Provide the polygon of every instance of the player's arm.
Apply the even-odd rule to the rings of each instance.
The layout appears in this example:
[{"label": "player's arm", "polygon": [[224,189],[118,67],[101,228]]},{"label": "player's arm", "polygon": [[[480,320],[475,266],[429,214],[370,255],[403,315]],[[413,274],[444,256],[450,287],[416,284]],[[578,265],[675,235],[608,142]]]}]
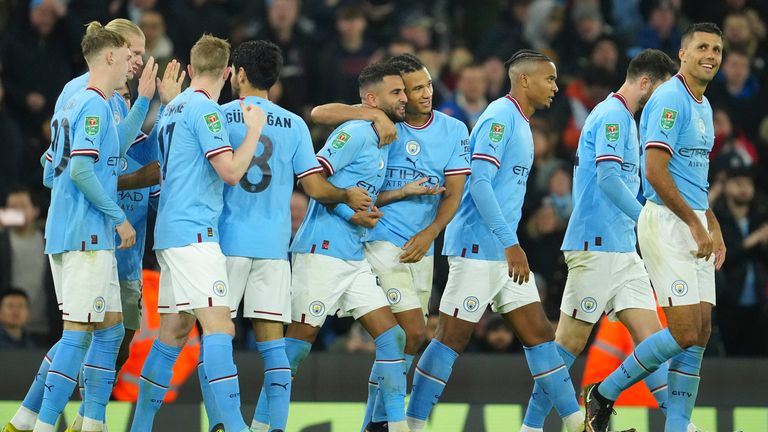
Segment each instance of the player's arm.
[{"label": "player's arm", "polygon": [[438,184],[432,187],[424,186],[424,183],[430,179],[426,177],[421,178],[408,183],[401,188],[397,189],[383,191],[378,195],[376,203],[377,207],[382,207],[397,201],[403,200],[413,196],[428,195],[437,195],[443,193],[446,188]]},{"label": "player's arm", "polygon": [[50,145],[48,148],[40,158],[40,162],[44,169],[43,174],[43,185],[48,188],[51,189],[53,185],[54,173],[52,162],[52,151]]},{"label": "player's arm", "polygon": [[720,225],[713,211],[709,207],[705,212],[710,235],[713,243],[712,246],[715,257],[714,265],[716,270],[720,270],[724,262],[726,254],[726,247],[723,238]]},{"label": "player's arm", "polygon": [[358,211],[362,211],[371,207],[372,200],[364,189],[356,187],[347,189],[341,189],[328,182],[324,176],[318,172],[313,172],[299,179],[300,184],[307,195],[319,202],[324,204],[345,203],[353,210]]},{"label": "player's arm", "polygon": [[154,96],[156,85],[155,81],[157,73],[158,66],[155,62],[153,57],[150,57],[145,65],[139,80],[138,87],[138,91],[139,95],[128,114],[117,126],[118,137],[120,148],[120,155],[124,156],[133,143],[136,136],[140,134],[140,129],[145,119],[148,112],[151,98]]},{"label": "player's arm", "polygon": [[141,189],[159,184],[160,180],[160,166],[159,162],[155,160],[145,165],[141,168],[129,174],[119,176],[118,181],[118,190],[122,190]]},{"label": "player's arm", "polygon": [[365,107],[361,105],[357,105],[353,106],[339,103],[332,103],[314,107],[311,113],[311,118],[314,123],[322,125],[333,126],[335,127],[347,121],[356,120],[371,121],[379,136],[379,142],[382,144],[389,144],[397,138],[397,132],[394,124],[384,112],[376,108]]},{"label": "player's arm", "polygon": [[228,151],[216,152],[217,149],[207,152],[207,156],[211,164],[221,179],[231,186],[235,186],[246,172],[254,155],[261,133],[266,122],[266,115],[261,109],[254,105],[247,105],[240,101],[240,105],[243,115],[244,121],[247,127],[247,131],[242,143],[236,150],[232,151],[228,141],[226,130],[222,128],[220,136],[225,145],[219,148],[229,147]]},{"label": "player's arm", "polygon": [[708,258],[712,254],[713,242],[709,234],[697,216],[681,195],[669,171],[668,166],[672,157],[671,150],[646,145],[646,167],[645,174],[647,179],[666,206],[688,226],[698,246],[696,256],[700,258]]},{"label": "player's arm", "polygon": [[431,224],[408,240],[403,248],[406,251],[400,256],[400,261],[404,263],[412,263],[420,261],[429,250],[430,246],[440,233],[454,217],[455,213],[458,209],[466,180],[466,174],[446,176],[444,191],[434,220]]},{"label": "player's arm", "polygon": [[[593,124],[601,128],[593,133],[594,139],[595,159],[597,175],[597,185],[610,201],[624,213],[637,222],[642,207],[636,197],[621,179],[625,150],[630,139],[636,140],[635,136],[630,136],[630,127],[627,116],[622,112],[608,112],[601,115]],[[638,152],[637,147],[633,146],[628,146]]]},{"label": "player's arm", "polygon": [[599,161],[597,165],[597,180],[598,186],[610,201],[624,213],[636,222],[639,218],[642,207],[640,203],[621,179],[621,166],[619,162],[613,161]]}]

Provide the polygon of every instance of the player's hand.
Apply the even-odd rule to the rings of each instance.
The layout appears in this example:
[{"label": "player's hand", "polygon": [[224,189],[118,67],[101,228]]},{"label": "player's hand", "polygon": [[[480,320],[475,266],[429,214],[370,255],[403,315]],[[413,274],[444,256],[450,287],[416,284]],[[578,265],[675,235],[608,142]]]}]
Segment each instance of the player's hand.
[{"label": "player's hand", "polygon": [[423,185],[430,179],[426,177],[423,177],[415,181],[408,183],[401,189],[403,194],[403,198],[420,195],[436,195],[444,192],[446,188],[438,184],[432,187]]},{"label": "player's hand", "polygon": [[138,83],[138,95],[146,97],[149,99],[153,98],[156,88],[156,78],[158,70],[158,66],[153,57],[150,56],[145,65]]},{"label": "player's hand", "polygon": [[360,211],[355,213],[350,220],[350,223],[366,228],[373,228],[378,222],[383,215],[383,213],[381,212],[374,206],[372,210],[368,210]]},{"label": "player's hand", "polygon": [[689,228],[698,248],[694,255],[698,258],[703,258],[707,261],[713,252],[713,241],[708,231],[704,227],[702,223],[697,219],[695,224],[689,227]]},{"label": "player's hand", "polygon": [[395,124],[391,120],[383,111],[376,109],[378,113],[373,123],[379,137],[379,141],[380,145],[384,145],[392,143],[397,137],[397,132]]},{"label": "player's hand", "polygon": [[255,129],[261,131],[266,123],[266,116],[263,110],[257,106],[250,104],[246,104],[241,100],[240,105],[246,126],[250,129]]},{"label": "player's hand", "polygon": [[527,260],[527,256],[519,244],[518,244],[505,249],[505,255],[508,265],[508,273],[510,278],[516,283],[521,284],[528,282],[530,274],[530,268]]},{"label": "player's hand", "polygon": [[178,61],[174,59],[166,66],[162,80],[160,78],[156,78],[156,84],[160,99],[162,105],[166,105],[180,93],[182,84],[186,76],[186,72],[183,69]]},{"label": "player's hand", "polygon": [[121,241],[120,246],[119,244],[118,249],[127,249],[131,247],[135,244],[136,240],[136,233],[133,227],[127,219],[116,227],[116,231],[120,237]]},{"label": "player's hand", "polygon": [[715,257],[714,265],[716,270],[720,270],[725,260],[726,252],[726,246],[725,246],[721,231],[720,231],[719,227],[714,229],[710,232],[710,236],[712,240],[712,246]]},{"label": "player's hand", "polygon": [[425,256],[434,240],[438,236],[433,231],[431,227],[426,228],[409,239],[403,247],[404,252],[400,257],[400,263],[415,263],[420,261]]},{"label": "player's hand", "polygon": [[362,211],[366,210],[371,207],[373,203],[372,198],[368,194],[367,190],[357,187],[353,187],[345,190],[345,201],[349,207],[356,211]]}]

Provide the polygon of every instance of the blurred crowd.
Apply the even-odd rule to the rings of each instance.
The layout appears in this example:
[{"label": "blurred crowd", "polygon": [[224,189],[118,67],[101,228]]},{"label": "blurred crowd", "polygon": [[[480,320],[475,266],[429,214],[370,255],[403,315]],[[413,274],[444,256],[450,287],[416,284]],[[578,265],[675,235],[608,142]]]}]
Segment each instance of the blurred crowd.
[{"label": "blurred crowd", "polygon": [[[357,75],[367,64],[403,52],[415,53],[426,63],[434,82],[434,106],[472,127],[489,102],[507,93],[509,85],[503,63],[517,49],[534,48],[547,54],[557,62],[559,92],[551,109],[537,112],[531,121],[536,158],[529,181],[523,220],[518,230],[548,314],[556,321],[566,273],[560,247],[572,207],[571,170],[580,130],[591,109],[622,83],[627,62],[643,48],[657,48],[677,59],[681,31],[690,22],[713,21],[724,30],[725,54],[719,74],[706,93],[714,109],[715,147],[711,155],[711,204],[722,224],[729,257],[717,278],[718,296],[714,336],[707,352],[722,355],[768,355],[768,341],[758,329],[768,324],[766,301],[768,252],[768,169],[768,129],[768,3],[760,0],[304,0],[39,0],[0,0],[0,147],[0,193],[6,208],[18,209],[25,218],[8,222],[0,235],[0,348],[45,345],[60,329],[41,233],[49,193],[42,186],[39,158],[50,141],[49,118],[62,85],[85,70],[78,44],[88,21],[126,17],[137,23],[146,35],[146,52],[160,63],[160,73],[172,58],[186,63],[190,47],[204,32],[228,39],[234,45],[250,39],[268,39],[281,46],[286,60],[281,79],[270,91],[270,99],[306,118],[314,105],[330,102],[358,103]],[[372,351],[373,344],[359,326],[343,318],[329,321],[317,345],[328,350]],[[489,315],[478,328],[470,350],[485,352],[514,352],[521,347],[503,321]],[[447,263],[438,258],[434,285],[434,309],[447,277]],[[297,227],[307,206],[306,197],[296,193],[291,205]],[[309,123],[318,149],[330,131]],[[254,346],[245,324],[239,341],[242,347]],[[144,129],[151,129],[159,102],[154,101]],[[225,88],[221,103],[232,96]],[[155,265],[150,251],[146,265]]]}]

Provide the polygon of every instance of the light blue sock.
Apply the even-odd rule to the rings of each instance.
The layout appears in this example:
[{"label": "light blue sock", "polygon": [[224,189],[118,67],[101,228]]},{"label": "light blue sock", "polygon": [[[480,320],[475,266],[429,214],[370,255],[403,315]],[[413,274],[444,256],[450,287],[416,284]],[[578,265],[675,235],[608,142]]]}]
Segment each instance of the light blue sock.
[{"label": "light blue sock", "polygon": [[601,383],[597,389],[600,395],[615,402],[621,392],[643,379],[658,368],[663,363],[680,353],[682,349],[674,339],[668,329],[664,329],[643,340],[635,349],[632,354],[625,359],[622,364]]},{"label": "light blue sock", "polygon": [[125,332],[123,324],[119,323],[110,327],[94,331],[91,345],[87,352],[83,366],[84,377],[87,388],[87,395],[83,403],[85,417],[103,423],[105,419],[106,406],[109,400],[116,377],[115,363]]},{"label": "light blue sock", "polygon": [[400,422],[405,421],[405,404],[406,384],[404,351],[405,343],[405,331],[398,325],[396,325],[375,338],[376,350],[375,366],[376,376],[382,396],[387,416],[386,417],[389,422]]},{"label": "light blue sock", "polygon": [[47,376],[51,363],[56,353],[60,342],[56,342],[49,350],[41,363],[36,375],[22,402],[22,406],[34,412],[39,413],[43,398]]},{"label": "light blue sock", "polygon": [[534,379],[540,386],[552,403],[561,418],[565,417],[579,411],[579,406],[575,396],[575,392],[568,369],[558,351],[554,340],[530,347],[524,347],[525,354],[529,368]]},{"label": "light blue sock", "polygon": [[256,343],[257,348],[261,355],[264,362],[264,387],[266,389],[268,404],[270,429],[285,430],[288,416],[291,391],[292,371],[285,350],[285,340],[283,338],[275,340]]},{"label": "light blue sock", "polygon": [[697,397],[700,378],[699,374],[705,348],[700,346],[691,346],[673,358],[670,363],[669,368],[668,392],[669,396],[667,404],[668,409],[665,427],[665,432],[686,432]]},{"label": "light blue sock", "polygon": [[410,400],[407,411],[407,416],[424,422],[428,418],[433,406],[437,403],[452,372],[452,366],[459,354],[454,351],[436,339],[433,339],[422,355],[416,367]]},{"label": "light blue sock", "polygon": [[205,371],[204,362],[204,349],[201,343],[200,348],[197,369],[198,376],[205,409],[209,425],[209,429],[222,422],[216,406],[215,396],[211,390]]},{"label": "light blue sock", "polygon": [[[534,387],[526,411],[523,423],[527,426],[533,428],[543,429],[545,420],[549,414],[553,407],[552,403],[544,390],[538,382],[534,380]],[[555,343],[557,350],[568,370],[575,361],[576,357],[571,353],[566,350],[560,345]]]},{"label": "light blue sock", "polygon": [[[377,390],[371,420],[375,422],[383,422],[387,420],[386,411],[384,404],[383,393],[376,386]],[[409,371],[412,365],[415,356],[408,354],[404,354],[405,360],[406,376]]]},{"label": "light blue sock", "polygon": [[155,415],[160,408],[172,378],[172,370],[181,352],[181,348],[164,344],[158,340],[155,340],[142,368],[139,384],[139,393],[132,425],[131,432],[144,432],[151,431]]},{"label": "light blue sock", "polygon": [[240,394],[237,370],[233,360],[232,349],[232,337],[225,333],[216,333],[203,336],[203,341],[205,354],[204,365],[207,377],[214,395],[219,414],[226,430],[238,432],[248,428],[245,424],[240,409]]},{"label": "light blue sock", "polygon": [[77,375],[88,348],[89,332],[82,331],[64,330],[52,363],[49,369],[45,384],[45,391],[41,407],[39,412],[38,421],[50,425],[54,425],[69,399],[77,383]]},{"label": "light blue sock", "polygon": [[383,411],[383,400],[378,399],[379,390],[379,386],[376,380],[375,367],[375,363],[371,370],[368,381],[368,394],[363,422],[360,432],[365,432],[365,429],[369,422],[373,421],[373,417],[374,411],[378,409],[380,405]]},{"label": "light blue sock", "polygon": [[[87,395],[87,391],[85,381],[85,374],[82,366],[78,375],[78,386],[79,394],[81,402],[78,408],[78,416],[83,420],[85,416],[85,402]],[[91,350],[93,334],[89,332],[89,337],[88,341],[89,345],[88,351],[86,354],[86,359],[88,358],[90,350]]]},{"label": "light blue sock", "polygon": [[663,362],[656,371],[647,376],[644,380],[646,385],[655,399],[663,413],[667,415],[668,385],[668,378],[669,362]]},{"label": "light blue sock", "polygon": [[[308,342],[296,339],[284,337],[285,350],[291,369],[292,379],[296,375],[298,367],[306,358],[311,350],[312,344]],[[254,421],[264,424],[269,424],[269,410],[267,394],[264,386],[262,386],[254,415]]]}]

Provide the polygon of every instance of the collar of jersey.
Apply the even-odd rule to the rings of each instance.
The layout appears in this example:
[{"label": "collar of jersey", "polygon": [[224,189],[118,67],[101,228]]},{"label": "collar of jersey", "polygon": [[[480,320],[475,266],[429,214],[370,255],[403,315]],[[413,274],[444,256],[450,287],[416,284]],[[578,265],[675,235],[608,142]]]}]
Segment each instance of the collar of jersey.
[{"label": "collar of jersey", "polygon": [[194,93],[200,93],[207,97],[210,101],[211,97],[210,95],[206,90],[202,89],[196,89],[195,88]]},{"label": "collar of jersey", "polygon": [[404,124],[409,127],[417,130],[426,129],[432,122],[434,118],[434,111],[431,111],[428,120],[423,125],[419,126],[412,125],[407,122],[408,121],[403,121]]},{"label": "collar of jersey", "polygon": [[634,116],[634,112],[630,109],[627,103],[625,98],[620,94],[616,92],[611,94],[611,97],[618,99],[627,110],[630,114],[632,116]]},{"label": "collar of jersey", "polygon": [[504,97],[513,103],[520,113],[527,123],[528,122],[530,121],[523,111],[519,103],[515,98],[508,94]]},{"label": "collar of jersey", "polygon": [[699,104],[703,103],[703,100],[698,99],[693,93],[689,87],[685,78],[681,73],[679,73],[674,76],[679,79],[682,83],[690,96]]},{"label": "collar of jersey", "polygon": [[107,98],[105,94],[98,88],[90,86],[89,86],[85,89],[90,90],[91,90],[95,92],[101,96],[104,100],[107,100]]}]

